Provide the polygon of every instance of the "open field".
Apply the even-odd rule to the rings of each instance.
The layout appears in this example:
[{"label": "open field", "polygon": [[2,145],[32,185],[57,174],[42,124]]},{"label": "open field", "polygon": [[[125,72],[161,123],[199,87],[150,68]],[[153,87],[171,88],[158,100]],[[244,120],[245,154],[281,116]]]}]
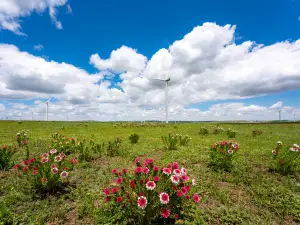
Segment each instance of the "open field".
[{"label": "open field", "polygon": [[[71,184],[66,192],[41,198],[30,192],[28,184],[24,178],[16,176],[15,171],[0,171],[0,224],[63,224],[101,224],[102,219],[101,208],[104,196],[103,190],[112,178],[111,171],[115,167],[120,168],[130,166],[136,157],[151,157],[162,164],[176,161],[187,168],[197,179],[197,190],[204,194],[199,208],[191,209],[181,224],[300,224],[300,174],[285,176],[268,171],[272,151],[279,140],[286,144],[300,143],[300,124],[219,124],[223,129],[231,128],[238,131],[235,141],[241,145],[234,161],[234,169],[230,172],[215,171],[208,166],[209,154],[209,147],[217,141],[228,140],[226,133],[217,134],[199,135],[199,129],[203,126],[209,128],[216,125],[208,123],[170,124],[164,127],[114,127],[111,123],[81,122],[22,122],[0,121],[0,145],[16,143],[15,138],[16,133],[22,130],[29,130],[28,134],[31,139],[31,143],[36,142],[40,137],[46,144],[53,133],[61,133],[69,137],[85,137],[89,140],[92,136],[96,143],[100,143],[113,140],[117,137],[123,138],[121,156],[110,157],[96,154],[90,162],[80,161],[70,177]],[[192,139],[187,147],[181,147],[177,150],[164,150],[161,136],[170,133],[188,134]],[[140,135],[140,140],[138,144],[132,145],[128,140],[128,136],[134,132]],[[25,151],[19,149],[13,158],[15,162],[20,162],[25,156]],[[49,150],[41,147],[32,147],[31,151],[42,153]],[[256,137],[252,137],[252,130],[263,130],[262,134]]]}]

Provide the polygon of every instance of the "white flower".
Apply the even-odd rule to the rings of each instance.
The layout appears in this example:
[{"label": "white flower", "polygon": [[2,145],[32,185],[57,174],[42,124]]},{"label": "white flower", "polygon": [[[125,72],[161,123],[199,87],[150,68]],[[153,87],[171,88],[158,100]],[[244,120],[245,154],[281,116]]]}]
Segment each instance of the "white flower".
[{"label": "white flower", "polygon": [[298,152],[298,149],[296,148],[290,148],[290,150],[294,152]]},{"label": "white flower", "polygon": [[299,145],[298,144],[294,144],[293,147],[295,148],[299,148]]},{"label": "white flower", "polygon": [[50,154],[54,154],[58,151],[55,149],[51,149],[50,152]]},{"label": "white flower", "polygon": [[192,185],[195,186],[196,185],[196,181],[194,177],[192,180]]},{"label": "white flower", "polygon": [[181,169],[181,174],[184,175],[186,174],[186,170],[183,166]]},{"label": "white flower", "polygon": [[228,151],[229,154],[232,154],[233,152],[232,148],[231,150],[230,148]]},{"label": "white flower", "polygon": [[177,177],[181,177],[181,173],[182,174],[180,169],[174,169],[173,171],[174,175],[179,176]]},{"label": "white flower", "polygon": [[276,143],[281,145],[282,143],[283,142],[279,141]]}]

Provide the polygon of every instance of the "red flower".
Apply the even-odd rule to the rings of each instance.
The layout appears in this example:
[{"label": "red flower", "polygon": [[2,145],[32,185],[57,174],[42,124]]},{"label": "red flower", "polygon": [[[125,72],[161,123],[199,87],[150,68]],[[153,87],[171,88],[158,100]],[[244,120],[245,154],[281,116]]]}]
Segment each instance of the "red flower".
[{"label": "red flower", "polygon": [[47,178],[44,178],[44,176],[41,180],[42,183],[46,183],[47,182]]},{"label": "red flower", "polygon": [[140,192],[139,196],[144,196],[146,195],[142,192]]},{"label": "red flower", "polygon": [[139,180],[139,183],[142,184],[143,184],[143,180]]},{"label": "red flower", "polygon": [[125,168],[121,170],[123,171],[121,172],[126,173],[127,171],[127,169]]},{"label": "red flower", "polygon": [[35,169],[32,171],[32,175],[35,176],[36,175],[38,171]]},{"label": "red flower", "polygon": [[16,169],[18,169],[22,166],[20,164],[16,164],[13,168]]},{"label": "red flower", "polygon": [[156,176],[152,179],[156,182],[158,182],[160,180],[159,176]]},{"label": "red flower", "polygon": [[145,180],[145,182],[148,182],[149,180],[148,176]]},{"label": "red flower", "polygon": [[28,165],[29,164],[29,160],[23,160],[24,165]]},{"label": "red flower", "polygon": [[173,185],[173,190],[177,190],[177,186],[175,185]]},{"label": "red flower", "polygon": [[169,168],[163,168],[163,173],[167,175],[170,175],[171,173],[171,169]]},{"label": "red flower", "polygon": [[176,194],[178,197],[182,197],[183,196],[183,192],[181,191],[177,191]]},{"label": "red flower", "polygon": [[159,196],[161,204],[168,204],[170,199],[169,200],[169,195],[167,193],[163,192],[159,194]]},{"label": "red flower", "polygon": [[104,190],[104,194],[107,195],[109,195],[110,192],[108,188],[105,188]]},{"label": "red flower", "polygon": [[110,197],[106,197],[105,200],[105,202],[109,202],[110,201]]},{"label": "red flower", "polygon": [[161,214],[162,212],[162,217],[167,218],[170,216],[170,211],[166,208],[162,209],[162,210]]},{"label": "red flower", "polygon": [[194,202],[198,203],[200,200],[200,198],[198,194],[196,192],[193,196],[193,198]]},{"label": "red flower", "polygon": [[172,169],[172,164],[169,163],[167,167]]},{"label": "red flower", "polygon": [[186,185],[188,186],[185,186],[187,190],[188,193],[190,190],[190,185]]},{"label": "red flower", "polygon": [[136,173],[141,173],[142,172],[142,168],[140,167],[136,167],[135,172]]},{"label": "red flower", "polygon": [[149,172],[149,169],[146,167],[143,168],[143,173],[146,174],[150,173]]},{"label": "red flower", "polygon": [[120,171],[118,174],[118,176],[122,176],[123,173]]},{"label": "red flower", "polygon": [[178,169],[178,163],[177,162],[173,162],[173,169]]},{"label": "red flower", "polygon": [[148,162],[146,162],[148,161],[144,162],[144,166],[147,167],[148,166]]},{"label": "red flower", "polygon": [[189,200],[190,198],[190,196],[186,196],[186,199]]},{"label": "red flower", "polygon": [[117,173],[117,169],[116,168],[112,170],[112,174],[116,174]]},{"label": "red flower", "polygon": [[111,192],[114,194],[119,190],[115,187],[113,188],[112,188]]},{"label": "red flower", "polygon": [[188,176],[184,174],[185,175],[181,175],[183,176],[181,177],[183,181],[184,182],[185,182],[190,179],[189,178]]},{"label": "red flower", "polygon": [[28,170],[28,168],[26,167],[25,168],[24,166],[23,171],[25,174]]},{"label": "red flower", "polygon": [[131,181],[130,182],[130,187],[133,188],[135,187],[135,181],[133,180]]},{"label": "red flower", "polygon": [[181,190],[184,195],[187,193],[187,188],[186,187],[182,187]]},{"label": "red flower", "polygon": [[120,196],[119,197],[118,196],[116,200],[119,204],[122,200],[122,197]]},{"label": "red flower", "polygon": [[117,184],[121,184],[123,180],[122,178],[117,178],[116,181]]},{"label": "red flower", "polygon": [[174,218],[176,221],[179,217],[179,215],[178,214],[174,214]]},{"label": "red flower", "polygon": [[153,169],[155,171],[159,171],[159,167],[155,165]]}]

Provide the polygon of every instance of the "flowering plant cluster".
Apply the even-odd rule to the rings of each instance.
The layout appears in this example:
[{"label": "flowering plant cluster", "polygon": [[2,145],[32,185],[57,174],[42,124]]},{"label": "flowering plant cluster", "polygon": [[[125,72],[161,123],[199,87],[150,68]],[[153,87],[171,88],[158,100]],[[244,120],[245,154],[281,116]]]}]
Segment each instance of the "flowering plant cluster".
[{"label": "flowering plant cluster", "polygon": [[62,182],[66,181],[70,171],[72,171],[74,166],[79,162],[73,158],[67,159],[65,153],[60,153],[55,149],[51,149],[48,153],[43,153],[41,157],[36,158],[32,158],[28,160],[24,160],[21,164],[17,164],[13,167],[21,172],[31,182],[32,186],[36,191],[41,193],[46,192],[54,191]]},{"label": "flowering plant cluster", "polygon": [[277,171],[284,175],[293,173],[297,170],[300,164],[300,152],[299,145],[297,144],[293,144],[293,146],[283,145],[281,141],[278,141],[276,147],[273,151],[272,149],[273,168]]},{"label": "flowering plant cluster", "polygon": [[233,130],[230,128],[226,131],[228,138],[235,138],[237,133],[237,131],[235,130]]},{"label": "flowering plant cluster", "polygon": [[233,165],[232,162],[234,154],[238,151],[239,147],[239,145],[238,143],[234,143],[231,141],[227,141],[225,140],[221,142],[217,142],[211,147],[210,154],[211,165],[215,166],[221,169],[228,171],[232,168]]},{"label": "flowering plant cluster", "polygon": [[216,134],[218,134],[223,133],[224,129],[222,127],[216,126],[213,128],[213,132],[211,133]]},{"label": "flowering plant cluster", "polygon": [[192,138],[188,135],[176,134],[177,139],[178,138],[180,146],[184,146],[188,145],[189,142]]},{"label": "flowering plant cluster", "polygon": [[187,171],[184,167],[180,168],[177,162],[170,164],[166,167],[160,168],[156,165],[152,159],[147,159],[142,164],[138,158],[135,161],[136,165],[135,170],[131,172],[126,169],[118,170],[113,168],[112,172],[115,177],[111,186],[104,189],[105,201],[114,214],[118,212],[122,214],[120,219],[123,221],[128,221],[133,220],[138,221],[138,224],[163,224],[166,222],[170,223],[174,222],[181,217],[186,206],[200,202],[200,196],[192,190],[196,184],[196,180],[188,176]]},{"label": "flowering plant cluster", "polygon": [[78,142],[75,138],[69,138],[66,136],[62,135],[58,133],[56,133],[52,135],[51,145],[49,147],[52,149],[57,149],[57,151],[62,152],[68,155],[72,153],[75,153],[77,148],[77,144],[79,144],[79,140]]},{"label": "flowering plant cluster", "polygon": [[16,140],[19,146],[20,147],[28,145],[29,141],[29,139],[27,134],[23,129],[22,131],[17,133],[16,136]]},{"label": "flowering plant cluster", "polygon": [[174,135],[170,133],[169,132],[168,136],[162,136],[162,140],[164,144],[166,149],[169,150],[175,150],[177,149],[177,145],[179,140],[177,135]]},{"label": "flowering plant cluster", "polygon": [[13,162],[11,161],[12,157],[15,154],[16,150],[16,146],[1,146],[0,149],[0,170],[7,170],[12,167]]}]

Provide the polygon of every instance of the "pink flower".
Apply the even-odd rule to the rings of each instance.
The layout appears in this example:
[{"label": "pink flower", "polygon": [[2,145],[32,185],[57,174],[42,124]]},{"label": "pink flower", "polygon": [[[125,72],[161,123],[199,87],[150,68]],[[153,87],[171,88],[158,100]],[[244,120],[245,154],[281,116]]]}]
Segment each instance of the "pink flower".
[{"label": "pink flower", "polygon": [[176,168],[173,172],[176,176],[181,177],[181,170],[177,169]]},{"label": "pink flower", "polygon": [[184,182],[185,182],[190,179],[189,178],[188,176],[184,174],[185,175],[181,175],[183,176],[181,177],[183,181]]},{"label": "pink flower", "polygon": [[124,174],[120,171],[118,174],[118,176],[122,176]]},{"label": "pink flower", "polygon": [[149,173],[149,169],[146,167],[145,167],[142,169],[144,174],[148,174]]},{"label": "pink flower", "polygon": [[104,193],[106,196],[109,195],[110,192],[108,188],[105,188],[104,191]]},{"label": "pink flower", "polygon": [[146,209],[145,208],[147,205],[147,201],[146,197],[142,196],[140,196],[139,198],[138,196],[137,204],[138,202],[138,207],[142,209]]},{"label": "pink flower", "polygon": [[172,175],[170,179],[171,179],[172,183],[177,185],[179,182],[179,178],[177,176],[173,175]]},{"label": "pink flower", "polygon": [[47,153],[43,153],[42,156],[44,158],[46,158],[50,155]]},{"label": "pink flower", "polygon": [[122,197],[120,196],[116,198],[116,202],[119,203],[122,201]]},{"label": "pink flower", "polygon": [[177,162],[173,162],[173,169],[178,169],[178,163]]},{"label": "pink flower", "polygon": [[121,172],[126,173],[127,171],[127,169],[125,168],[121,170],[123,171]]},{"label": "pink flower", "polygon": [[137,159],[136,157],[135,162],[135,163],[139,163],[140,162],[138,157]]},{"label": "pink flower", "polygon": [[54,159],[54,161],[59,162],[63,159],[62,158],[61,156],[56,156]]},{"label": "pink flower", "polygon": [[183,166],[181,169],[181,174],[185,175],[186,174],[186,170]]},{"label": "pink flower", "polygon": [[153,178],[155,182],[158,182],[160,180],[159,176],[156,176]]},{"label": "pink flower", "polygon": [[187,188],[186,187],[182,187],[181,190],[184,195],[187,193]]},{"label": "pink flower", "polygon": [[110,197],[106,197],[105,200],[105,202],[109,202],[110,201]]},{"label": "pink flower", "polygon": [[163,168],[163,173],[167,175],[170,175],[171,173],[171,169],[169,168]]},{"label": "pink flower", "polygon": [[182,191],[177,191],[176,194],[178,197],[182,197],[183,195]]},{"label": "pink flower", "polygon": [[195,186],[196,185],[196,181],[194,177],[192,180],[192,185]]},{"label": "pink flower", "polygon": [[116,181],[117,184],[121,184],[123,180],[122,178],[117,178]]},{"label": "pink flower", "polygon": [[61,174],[62,179],[63,178],[66,178],[68,176],[68,172],[67,171],[63,171]]},{"label": "pink flower", "polygon": [[146,161],[150,164],[151,164],[155,161],[152,159],[147,159]]},{"label": "pink flower", "polygon": [[47,178],[42,178],[41,181],[42,183],[46,183],[47,182]]},{"label": "pink flower", "polygon": [[49,167],[53,168],[57,168],[57,166],[53,164]]},{"label": "pink flower", "polygon": [[26,167],[25,168],[24,166],[23,171],[25,174],[28,170],[28,168]]},{"label": "pink flower", "polygon": [[167,193],[163,192],[159,194],[161,204],[165,204],[169,203],[169,195]]},{"label": "pink flower", "polygon": [[52,168],[51,171],[53,174],[57,174],[58,173],[58,169],[55,167],[56,168]]},{"label": "pink flower", "polygon": [[200,198],[198,194],[196,192],[193,196],[193,198],[194,202],[198,203],[200,200]]},{"label": "pink flower", "polygon": [[117,169],[116,168],[112,170],[112,174],[116,174],[117,173]]},{"label": "pink flower", "polygon": [[57,151],[56,149],[51,149],[50,152],[50,154],[54,154],[58,152]]},{"label": "pink flower", "polygon": [[172,169],[172,164],[170,162],[167,166],[167,167]]},{"label": "pink flower", "polygon": [[276,155],[277,153],[274,149],[272,152],[273,155]]},{"label": "pink flower", "polygon": [[33,177],[34,176],[36,175],[38,171],[37,170],[33,170],[32,173]]},{"label": "pink flower", "polygon": [[159,167],[155,165],[153,168],[154,171],[159,171]]},{"label": "pink flower", "polygon": [[113,187],[111,191],[112,193],[113,194],[114,194],[119,190],[115,187],[114,188]]},{"label": "pink flower", "polygon": [[232,148],[231,150],[230,148],[228,151],[229,154],[232,154],[233,152]]},{"label": "pink flower", "polygon": [[161,214],[162,212],[162,217],[167,218],[170,216],[170,211],[166,208],[162,209],[162,210]]},{"label": "pink flower", "polygon": [[50,161],[49,158],[42,158],[41,161],[42,163],[46,163]]},{"label": "pink flower", "polygon": [[135,172],[136,173],[141,173],[143,171],[141,167],[136,167]]},{"label": "pink flower", "polygon": [[151,181],[148,181],[146,184],[147,191],[148,190],[154,190],[156,186],[155,182]]},{"label": "pink flower", "polygon": [[174,214],[174,218],[176,221],[179,217],[179,215],[178,214]]},{"label": "pink flower", "polygon": [[186,185],[188,186],[185,186],[187,190],[188,193],[190,190],[190,185]]}]

